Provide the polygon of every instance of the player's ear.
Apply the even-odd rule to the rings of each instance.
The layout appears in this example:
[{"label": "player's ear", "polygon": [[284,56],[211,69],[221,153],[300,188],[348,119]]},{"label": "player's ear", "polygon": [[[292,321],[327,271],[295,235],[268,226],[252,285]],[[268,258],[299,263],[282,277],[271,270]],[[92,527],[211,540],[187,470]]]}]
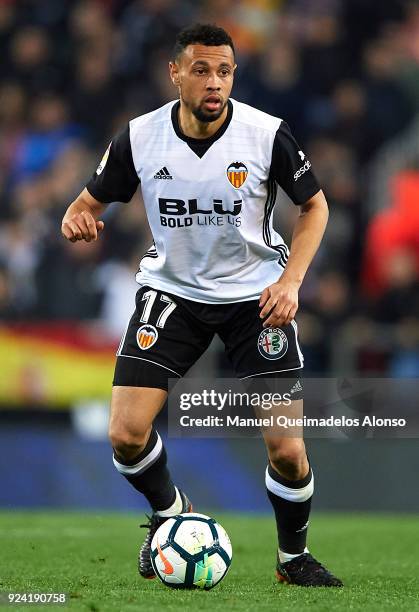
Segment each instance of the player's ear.
[{"label": "player's ear", "polygon": [[177,88],[180,84],[179,67],[177,63],[175,62],[169,62],[169,67],[170,77],[172,81],[172,82]]}]

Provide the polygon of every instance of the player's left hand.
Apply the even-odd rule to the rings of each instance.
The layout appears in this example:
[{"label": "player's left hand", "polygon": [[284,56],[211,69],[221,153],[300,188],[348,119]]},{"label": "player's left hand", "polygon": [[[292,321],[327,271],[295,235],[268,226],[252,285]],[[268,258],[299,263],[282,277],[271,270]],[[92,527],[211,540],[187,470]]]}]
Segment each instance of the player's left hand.
[{"label": "player's left hand", "polygon": [[294,318],[298,308],[298,294],[299,284],[289,280],[280,278],[277,282],[265,288],[261,295],[259,306],[261,307],[260,318],[265,319],[263,323],[263,327],[268,327],[272,326],[279,327],[289,324]]}]

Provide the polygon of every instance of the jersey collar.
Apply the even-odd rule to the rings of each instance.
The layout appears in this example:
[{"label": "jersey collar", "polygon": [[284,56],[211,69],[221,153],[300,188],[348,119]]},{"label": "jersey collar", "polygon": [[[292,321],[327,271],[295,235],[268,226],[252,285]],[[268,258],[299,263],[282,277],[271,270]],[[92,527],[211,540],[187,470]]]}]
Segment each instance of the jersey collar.
[{"label": "jersey collar", "polygon": [[180,105],[180,101],[178,101],[172,106],[171,117],[173,127],[176,134],[181,140],[185,141],[192,150],[195,153],[201,158],[211,146],[213,144],[225,133],[231,121],[233,113],[233,105],[230,99],[227,103],[227,115],[225,121],[217,131],[210,137],[203,139],[194,138],[187,136],[181,131],[178,119],[178,113]]}]

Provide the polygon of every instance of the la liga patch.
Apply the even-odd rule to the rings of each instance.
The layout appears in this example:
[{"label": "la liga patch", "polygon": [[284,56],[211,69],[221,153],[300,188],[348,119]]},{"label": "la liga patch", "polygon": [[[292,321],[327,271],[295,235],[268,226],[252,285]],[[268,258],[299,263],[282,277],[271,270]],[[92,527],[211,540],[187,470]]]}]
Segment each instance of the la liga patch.
[{"label": "la liga patch", "polygon": [[257,343],[260,354],[266,359],[273,360],[282,358],[288,350],[288,340],[284,331],[279,328],[270,328],[264,329],[259,335]]},{"label": "la liga patch", "polygon": [[96,171],[96,174],[99,175],[101,174],[106,165],[110,152],[110,148],[112,143],[110,143],[104,154],[100,163]]}]

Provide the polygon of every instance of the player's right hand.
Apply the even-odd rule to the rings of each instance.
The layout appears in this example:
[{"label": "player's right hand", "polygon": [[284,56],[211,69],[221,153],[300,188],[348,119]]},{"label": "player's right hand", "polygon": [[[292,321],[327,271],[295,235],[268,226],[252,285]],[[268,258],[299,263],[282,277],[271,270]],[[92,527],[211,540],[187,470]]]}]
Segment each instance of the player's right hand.
[{"label": "player's right hand", "polygon": [[70,216],[65,215],[61,226],[62,235],[71,242],[75,242],[79,240],[84,240],[87,242],[96,241],[100,232],[104,230],[104,222],[95,220],[92,214],[85,210]]}]

